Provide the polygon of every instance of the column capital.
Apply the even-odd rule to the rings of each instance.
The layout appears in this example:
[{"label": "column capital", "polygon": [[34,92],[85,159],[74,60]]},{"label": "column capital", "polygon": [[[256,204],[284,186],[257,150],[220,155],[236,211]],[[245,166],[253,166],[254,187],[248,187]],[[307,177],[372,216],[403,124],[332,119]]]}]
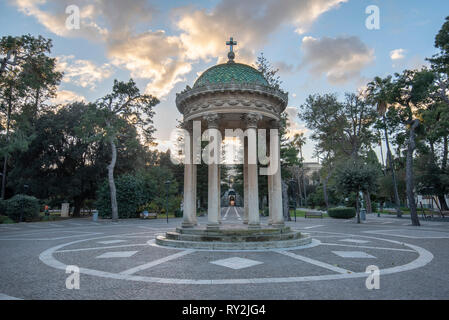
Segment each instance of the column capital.
[{"label": "column capital", "polygon": [[220,116],[217,114],[208,114],[210,115],[206,115],[202,118],[208,123],[208,128],[214,128],[218,129],[219,125]]},{"label": "column capital", "polygon": [[269,124],[271,129],[280,129],[281,127],[281,121],[279,120],[270,120]]},{"label": "column capital", "polygon": [[255,113],[247,113],[249,114],[245,114],[242,118],[242,120],[244,120],[247,128],[256,128],[256,130],[258,126],[258,122],[262,119],[262,116],[259,114]]},{"label": "column capital", "polygon": [[180,128],[181,128],[190,132],[193,130],[193,121],[185,121],[180,124]]}]

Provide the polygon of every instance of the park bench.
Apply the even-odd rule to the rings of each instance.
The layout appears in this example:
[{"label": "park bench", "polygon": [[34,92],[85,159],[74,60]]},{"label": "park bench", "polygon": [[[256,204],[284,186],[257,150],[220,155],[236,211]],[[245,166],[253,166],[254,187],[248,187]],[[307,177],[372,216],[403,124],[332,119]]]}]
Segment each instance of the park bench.
[{"label": "park bench", "polygon": [[323,218],[323,213],[319,212],[306,212],[305,214],[305,218]]},{"label": "park bench", "polygon": [[433,210],[428,213],[426,213],[423,207],[422,202],[420,202],[420,205],[422,213],[422,217],[425,219],[431,219],[435,217],[433,216],[437,216],[439,218],[445,218],[445,216],[449,216],[449,211],[442,211],[438,206],[438,211]]},{"label": "park bench", "polygon": [[148,213],[149,212],[145,211],[139,215],[143,219],[148,219],[152,218],[157,219],[157,213],[151,212],[152,213]]}]

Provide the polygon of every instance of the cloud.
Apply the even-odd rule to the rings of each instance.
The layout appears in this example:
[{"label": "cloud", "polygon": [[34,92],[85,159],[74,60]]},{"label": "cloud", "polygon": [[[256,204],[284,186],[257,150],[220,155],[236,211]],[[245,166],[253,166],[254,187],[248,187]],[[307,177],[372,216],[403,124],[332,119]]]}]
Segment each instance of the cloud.
[{"label": "cloud", "polygon": [[108,54],[114,65],[121,66],[131,71],[131,77],[148,79],[152,80],[147,84],[146,92],[160,97],[168,94],[175,84],[183,80],[182,76],[191,71],[191,63],[185,60],[184,50],[180,39],[174,36],[167,36],[164,31],[150,31],[129,37],[125,40],[113,41],[108,44]]},{"label": "cloud", "polygon": [[[50,31],[60,36],[69,37],[82,37],[97,40],[102,40],[132,31],[139,22],[149,21],[154,10],[147,0],[133,0],[131,6],[127,1],[117,0],[78,0],[75,2],[72,0],[10,0],[23,14],[35,17],[38,21]],[[66,13],[67,6],[76,5],[80,11],[80,30],[66,28],[66,21],[70,14]]]},{"label": "cloud", "polygon": [[405,58],[406,49],[395,49],[390,52],[390,56],[391,60],[395,61],[396,60],[400,60]]},{"label": "cloud", "polygon": [[289,139],[293,138],[296,134],[306,133],[308,130],[297,121],[299,121],[298,116],[298,109],[295,107],[287,107],[285,111],[287,113],[287,117],[288,125],[286,136]]},{"label": "cloud", "polygon": [[[207,61],[214,59],[224,63],[227,50],[224,45],[229,36],[234,36],[239,43],[237,47],[237,61],[252,64],[255,59],[256,51],[265,46],[270,36],[286,25],[293,26],[298,34],[306,31],[317,18],[325,12],[337,7],[349,0],[222,0],[210,9],[196,8],[192,6],[186,6],[173,9],[171,18],[179,31],[177,35],[168,35],[163,31],[148,31],[156,10],[147,0],[135,0],[131,3],[120,0],[79,0],[75,3],[81,10],[81,30],[68,30],[65,25],[67,6],[74,4],[72,0],[10,0],[21,12],[36,19],[50,31],[62,37],[80,37],[100,42],[105,46],[107,55],[113,65],[129,70],[133,77],[148,80],[145,91],[161,98],[165,95],[192,70],[192,65],[200,59]],[[91,86],[103,79],[97,72],[101,67],[84,64],[77,60],[85,73],[79,74],[72,70],[67,73],[67,79],[75,80],[82,86]],[[291,72],[292,66],[281,65],[282,72]],[[90,71],[97,76],[89,83],[87,76]],[[145,26],[147,30],[141,31]]]},{"label": "cloud", "polygon": [[211,10],[188,7],[180,8],[175,11],[177,18],[177,26],[182,32],[180,37],[187,51],[187,56],[192,59],[205,59],[219,57],[220,62],[225,60],[226,52],[223,46],[225,40],[231,35],[238,41],[237,52],[237,60],[245,62],[254,61],[255,50],[261,48],[267,43],[269,36],[279,30],[282,26],[293,25],[298,33],[304,32],[323,13],[348,0],[244,0],[222,0]]},{"label": "cloud", "polygon": [[336,37],[338,38],[325,37],[318,39],[308,36],[303,38],[302,43],[302,48],[304,52],[304,58],[302,66],[311,66],[309,73],[319,76],[325,74],[329,82],[333,84],[341,84],[361,77],[361,70],[373,62],[375,58],[373,49],[368,48],[359,38],[354,36],[348,37]]},{"label": "cloud", "polygon": [[66,104],[75,102],[80,101],[86,102],[87,101],[85,97],[74,92],[67,90],[61,90],[56,93],[56,97],[51,100],[55,104]]},{"label": "cloud", "polygon": [[75,58],[72,54],[72,56],[63,56],[57,57],[57,67],[58,71],[64,72],[64,76],[62,81],[66,83],[71,83],[84,88],[89,88],[92,90],[96,88],[96,84],[112,76],[113,72],[111,64],[105,64],[101,66],[97,66],[96,64],[91,61],[87,60],[75,60]]}]

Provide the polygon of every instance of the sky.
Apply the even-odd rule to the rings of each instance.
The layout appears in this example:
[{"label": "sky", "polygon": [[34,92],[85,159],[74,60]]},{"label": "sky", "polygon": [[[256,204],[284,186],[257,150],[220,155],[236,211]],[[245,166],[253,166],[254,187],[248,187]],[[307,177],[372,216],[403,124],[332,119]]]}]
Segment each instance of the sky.
[{"label": "sky", "polygon": [[[288,113],[292,132],[304,132],[307,138],[311,133],[297,117],[299,108],[310,94],[337,93],[342,99],[345,92],[357,92],[376,76],[383,77],[408,68],[419,68],[426,64],[425,58],[435,54],[434,39],[449,12],[449,0],[205,0],[201,1],[113,0],[0,0],[0,36],[30,34],[53,39],[52,56],[57,58],[58,68],[65,73],[54,103],[69,103],[77,100],[94,101],[111,91],[114,79],[126,81],[133,77],[142,92],[155,95],[162,101],[155,109],[154,124],[157,130],[155,136],[161,150],[165,150],[169,144],[170,135],[182,117],[175,105],[176,93],[193,84],[200,74],[211,66],[226,61],[229,48],[225,44],[231,35],[237,42],[236,61],[253,65],[261,52],[275,68],[279,69],[283,90],[289,93]],[[66,22],[73,11],[65,11],[73,5],[81,11],[79,29],[67,28]],[[373,11],[365,12],[370,5],[379,8],[379,29],[367,28],[366,23]],[[305,162],[315,161],[313,140],[308,139],[304,152]]]}]

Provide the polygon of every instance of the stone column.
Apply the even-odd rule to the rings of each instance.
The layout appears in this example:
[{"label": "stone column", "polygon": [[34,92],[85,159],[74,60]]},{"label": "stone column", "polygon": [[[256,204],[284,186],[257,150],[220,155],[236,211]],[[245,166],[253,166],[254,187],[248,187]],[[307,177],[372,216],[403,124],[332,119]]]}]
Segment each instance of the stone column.
[{"label": "stone column", "polygon": [[[218,182],[219,178],[218,173],[218,168],[219,166],[216,160],[213,161],[209,158],[208,173],[208,220],[207,229],[219,229],[219,213],[218,192]],[[214,114],[204,117],[208,124],[208,129],[212,130],[214,129],[218,130],[218,125],[219,119],[218,115]],[[215,152],[219,152],[216,148],[213,155],[218,159],[220,155],[216,155]],[[211,156],[209,151],[209,156]]]},{"label": "stone column", "polygon": [[244,139],[244,150],[243,148],[244,154],[243,174],[244,176],[244,213],[243,222],[244,224],[248,224],[248,214],[249,210],[248,203],[248,142],[246,136]]},{"label": "stone column", "polygon": [[[272,225],[272,215],[273,209],[272,211],[273,191],[273,177],[272,175],[268,175],[267,177],[268,183],[267,182],[268,196],[268,210],[269,214],[268,225]],[[268,132],[266,141],[267,145],[267,150],[270,157],[271,159],[270,140],[270,136]]]},{"label": "stone column", "polygon": [[271,148],[270,152],[274,152],[272,158],[277,164],[277,170],[271,178],[272,198],[272,205],[270,206],[272,222],[272,226],[280,227],[284,226],[283,208],[282,199],[282,187],[281,172],[280,149],[279,124],[276,122],[273,127],[273,129],[279,129],[276,131],[270,131],[270,145],[277,147],[275,148]]},{"label": "stone column", "polygon": [[191,123],[185,123],[184,128],[189,134],[185,138],[186,145],[185,148],[184,180],[184,189],[183,212],[183,220],[182,227],[186,228],[195,226],[195,214],[194,193],[194,183],[193,179],[194,175],[193,155],[192,148],[193,150],[192,128]]},{"label": "stone column", "polygon": [[222,223],[221,208],[221,168],[222,167],[218,166],[218,178],[217,182],[218,194],[218,220],[220,224]]},{"label": "stone column", "polygon": [[248,167],[247,171],[248,177],[248,228],[260,228],[259,200],[258,193],[258,176],[257,153],[257,126],[259,119],[260,121],[261,116],[257,114],[247,114],[245,118],[247,125],[248,147]]},{"label": "stone column", "polygon": [[197,165],[195,164],[193,164],[193,198],[193,209],[194,207],[193,214],[193,219],[195,227],[197,224],[198,226],[197,213],[198,206],[197,203]]}]

